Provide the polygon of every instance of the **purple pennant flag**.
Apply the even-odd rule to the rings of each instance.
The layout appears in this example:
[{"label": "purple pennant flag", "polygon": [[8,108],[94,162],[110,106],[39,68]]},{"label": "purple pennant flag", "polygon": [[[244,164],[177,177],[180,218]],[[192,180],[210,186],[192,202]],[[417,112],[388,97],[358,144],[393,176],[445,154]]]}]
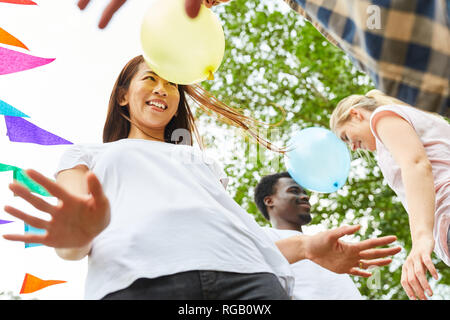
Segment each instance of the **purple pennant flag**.
[{"label": "purple pennant flag", "polygon": [[12,223],[14,221],[2,220],[0,218],[0,225],[10,223]]},{"label": "purple pennant flag", "polygon": [[44,130],[22,118],[19,117],[5,116],[5,120],[7,128],[7,134],[10,141],[17,142],[33,143],[43,145],[54,145],[73,144],[73,143],[64,139],[45,130]]}]

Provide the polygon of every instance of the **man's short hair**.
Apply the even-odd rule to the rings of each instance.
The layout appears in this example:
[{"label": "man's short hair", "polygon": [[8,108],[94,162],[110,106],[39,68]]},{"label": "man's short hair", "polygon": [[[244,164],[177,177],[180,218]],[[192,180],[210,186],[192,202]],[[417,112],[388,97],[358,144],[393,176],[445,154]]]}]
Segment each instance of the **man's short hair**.
[{"label": "man's short hair", "polygon": [[280,178],[292,178],[288,172],[282,172],[268,175],[263,177],[260,181],[255,188],[254,193],[254,200],[259,210],[266,219],[271,220],[268,213],[267,208],[264,202],[264,197],[272,195],[276,192],[274,187]]}]

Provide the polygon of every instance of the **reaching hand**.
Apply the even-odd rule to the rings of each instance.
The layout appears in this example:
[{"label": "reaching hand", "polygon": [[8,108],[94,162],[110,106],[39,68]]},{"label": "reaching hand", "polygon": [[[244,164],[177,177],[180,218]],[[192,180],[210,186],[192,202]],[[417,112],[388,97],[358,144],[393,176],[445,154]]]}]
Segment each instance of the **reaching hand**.
[{"label": "reaching hand", "polygon": [[[127,0],[110,0],[109,4],[108,5],[104,10],[98,26],[101,29],[105,28],[109,23],[116,11],[118,11]],[[90,0],[79,0],[78,3],[78,7],[82,10],[84,10],[87,6],[89,4]]]},{"label": "reaching hand", "polygon": [[[225,2],[229,2],[231,0],[185,0],[185,10],[189,17],[194,18],[198,15],[200,8],[202,3],[209,8],[215,5]],[[123,5],[127,0],[111,0],[107,6],[104,10],[98,25],[99,29],[105,29],[114,15]],[[84,10],[90,2],[90,0],[78,0],[78,7],[82,10]]]},{"label": "reaching hand", "polygon": [[22,198],[39,210],[50,214],[51,218],[49,221],[38,218],[27,214],[15,208],[9,206],[5,206],[5,211],[17,218],[22,220],[27,224],[33,227],[46,230],[46,234],[42,235],[25,234],[5,235],[3,237],[8,240],[30,243],[40,243],[50,247],[61,248],[78,248],[87,245],[102,231],[106,228],[110,220],[110,209],[109,202],[102,190],[102,186],[94,174],[91,172],[86,175],[89,195],[84,197],[73,195],[57,184],[34,170],[27,170],[26,172],[29,177],[41,185],[52,195],[58,198],[59,200],[57,205],[52,205],[41,198],[33,194],[25,187],[16,182],[12,183],[9,187],[16,195]]},{"label": "reaching hand", "polygon": [[346,273],[357,276],[366,277],[370,277],[371,273],[364,270],[372,266],[386,266],[393,260],[385,257],[394,255],[401,251],[400,247],[374,249],[375,247],[387,245],[397,240],[396,236],[389,236],[365,240],[357,243],[351,243],[343,242],[340,238],[346,235],[354,234],[361,226],[356,226],[345,226],[319,233],[310,237],[306,250],[308,259],[318,264],[327,269],[339,274]]},{"label": "reaching hand", "polygon": [[438,275],[431,258],[431,254],[434,248],[435,241],[431,235],[427,237],[423,237],[414,243],[413,244],[412,249],[403,265],[402,269],[401,284],[410,299],[416,300],[416,295],[419,299],[426,300],[425,290],[430,297],[433,293],[426,277],[427,269],[437,281]]}]

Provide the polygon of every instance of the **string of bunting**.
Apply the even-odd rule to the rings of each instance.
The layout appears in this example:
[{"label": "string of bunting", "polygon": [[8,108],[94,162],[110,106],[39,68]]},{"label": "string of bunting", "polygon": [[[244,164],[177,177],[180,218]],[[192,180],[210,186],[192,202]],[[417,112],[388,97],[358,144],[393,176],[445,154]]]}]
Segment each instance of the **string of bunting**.
[{"label": "string of bunting", "polygon": [[[22,143],[30,143],[48,146],[56,145],[73,144],[71,142],[43,129],[36,125],[24,119],[30,117],[8,103],[0,99],[0,115],[4,116],[8,137],[11,142]],[[31,51],[24,43],[4,29],[0,27],[0,76],[29,70],[44,66],[53,62],[56,58],[44,58],[2,47],[1,45],[6,45],[12,47],[16,47],[20,50]],[[28,177],[22,168],[12,165],[0,163],[0,172],[13,171],[13,179],[25,186],[32,192],[47,197],[52,196],[41,186]],[[32,293],[52,285],[64,283],[67,281],[55,280],[44,280],[28,273],[26,273],[21,287],[20,294],[25,294]],[[0,0],[0,5],[37,5],[37,2],[26,0]],[[42,234],[46,232],[44,229],[38,229],[24,223],[25,233]],[[25,248],[40,246],[42,244],[29,243],[25,243]],[[15,222],[0,219],[0,225],[4,225]]]}]

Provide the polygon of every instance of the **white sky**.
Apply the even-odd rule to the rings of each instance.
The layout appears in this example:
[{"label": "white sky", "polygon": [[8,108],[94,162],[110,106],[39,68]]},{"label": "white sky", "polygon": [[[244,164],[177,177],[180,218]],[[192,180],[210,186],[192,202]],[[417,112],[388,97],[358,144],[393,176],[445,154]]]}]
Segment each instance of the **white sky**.
[{"label": "white sky", "polygon": [[[57,58],[54,62],[38,68],[13,74],[0,76],[0,98],[31,117],[27,120],[44,129],[75,143],[92,142],[101,142],[102,131],[111,89],[120,71],[127,61],[140,53],[140,24],[148,1],[129,1],[118,13],[106,30],[98,30],[97,24],[104,7],[108,1],[92,0],[86,11],[79,11],[76,0],[37,0],[38,6],[25,6],[0,3],[0,27],[22,41],[31,51],[1,44],[2,47],[44,58]],[[46,247],[34,247],[25,249],[23,243],[9,242],[0,237],[0,291],[11,291],[18,296],[26,272],[46,280],[64,280],[68,283],[51,286],[32,294],[20,295],[24,299],[82,299],[87,268],[87,259],[77,262],[64,261],[56,256],[53,249]],[[6,135],[6,128],[2,115],[0,121],[0,162],[24,168],[35,168],[48,176],[52,175],[61,154],[67,146],[39,146],[32,144],[10,142]],[[7,186],[12,180],[12,172],[0,173],[0,219],[17,221],[0,227],[0,234],[13,233],[23,233],[23,224],[3,211],[4,204],[14,205],[29,213],[39,215],[36,210],[19,198],[14,199]]]}]

